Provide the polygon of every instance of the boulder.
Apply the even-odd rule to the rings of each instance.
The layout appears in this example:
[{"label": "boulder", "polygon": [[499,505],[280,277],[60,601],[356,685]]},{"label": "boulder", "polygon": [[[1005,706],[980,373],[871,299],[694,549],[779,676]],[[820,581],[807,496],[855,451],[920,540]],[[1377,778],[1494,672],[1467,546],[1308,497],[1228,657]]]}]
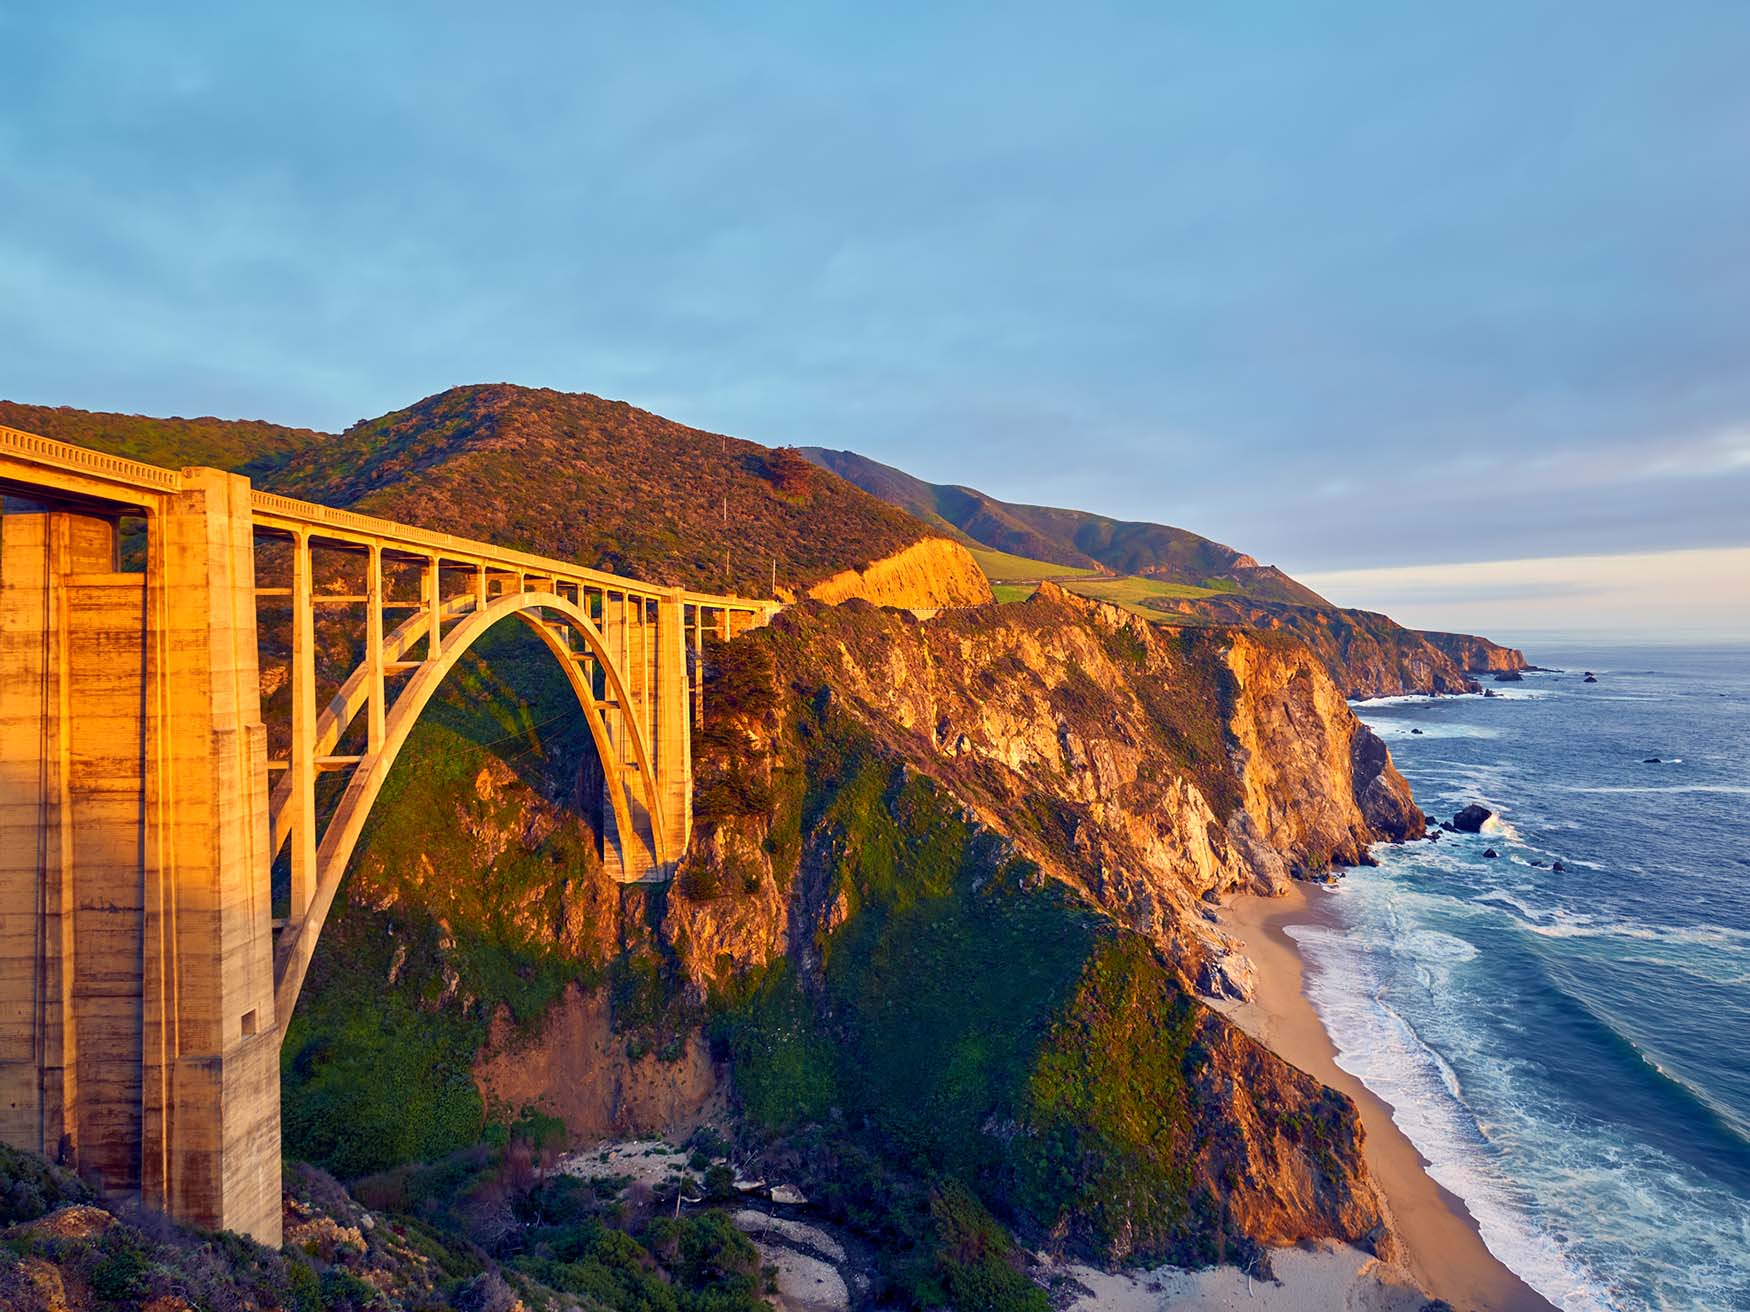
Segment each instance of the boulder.
[{"label": "boulder", "polygon": [[1583,683],[1597,683],[1598,679],[1591,672],[1587,672],[1582,679]]},{"label": "boulder", "polygon": [[1662,763],[1661,757],[1654,756],[1652,757],[1644,758],[1642,763],[1647,764],[1655,764]]},{"label": "boulder", "polygon": [[1498,683],[1517,682],[1523,682],[1523,676],[1518,669],[1500,671],[1493,676],[1493,681]]},{"label": "boulder", "polygon": [[1552,863],[1550,868],[1554,872],[1565,872],[1565,865],[1559,859]]},{"label": "boulder", "polygon": [[1424,732],[1419,728],[1412,728],[1409,732],[1413,735],[1420,735]]},{"label": "boulder", "polygon": [[1486,848],[1482,854],[1485,859],[1499,859],[1499,854],[1494,848]]},{"label": "boulder", "polygon": [[1197,982],[1197,991],[1203,996],[1215,999],[1251,1000],[1257,983],[1255,967],[1248,957],[1238,952],[1212,953],[1200,965]]},{"label": "boulder", "polygon": [[1484,824],[1495,814],[1488,809],[1477,804],[1470,804],[1452,816],[1452,824],[1458,832],[1480,833]]},{"label": "boulder", "polygon": [[1486,698],[1494,698],[1499,695],[1492,689],[1488,689],[1483,691],[1483,696]]}]

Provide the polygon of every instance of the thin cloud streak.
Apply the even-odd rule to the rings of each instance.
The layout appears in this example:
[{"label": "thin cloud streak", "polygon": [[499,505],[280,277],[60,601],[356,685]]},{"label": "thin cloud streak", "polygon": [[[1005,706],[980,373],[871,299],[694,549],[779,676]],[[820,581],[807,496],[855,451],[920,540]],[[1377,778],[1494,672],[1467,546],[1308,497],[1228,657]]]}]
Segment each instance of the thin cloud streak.
[{"label": "thin cloud streak", "polygon": [[1359,569],[1304,575],[1302,580],[1338,604],[1385,611],[1410,627],[1484,632],[1499,637],[1515,633],[1556,630],[1654,634],[1678,630],[1698,637],[1750,641],[1750,547],[1593,556],[1577,556]]}]

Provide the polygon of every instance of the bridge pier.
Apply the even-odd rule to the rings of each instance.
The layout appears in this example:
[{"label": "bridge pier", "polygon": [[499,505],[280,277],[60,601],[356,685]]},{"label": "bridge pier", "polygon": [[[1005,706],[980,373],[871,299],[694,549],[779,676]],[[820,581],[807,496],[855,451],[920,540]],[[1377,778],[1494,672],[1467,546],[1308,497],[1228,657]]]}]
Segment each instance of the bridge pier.
[{"label": "bridge pier", "polygon": [[122,574],[116,566],[116,512],[11,503],[0,521],[0,1137],[60,1159],[112,1192],[133,1194],[195,1225],[239,1230],[276,1246],[280,1237],[278,1031],[274,1016],[270,910],[264,880],[268,812],[256,661],[252,526],[248,480],[210,470],[190,470],[181,489],[147,504],[146,572]]}]

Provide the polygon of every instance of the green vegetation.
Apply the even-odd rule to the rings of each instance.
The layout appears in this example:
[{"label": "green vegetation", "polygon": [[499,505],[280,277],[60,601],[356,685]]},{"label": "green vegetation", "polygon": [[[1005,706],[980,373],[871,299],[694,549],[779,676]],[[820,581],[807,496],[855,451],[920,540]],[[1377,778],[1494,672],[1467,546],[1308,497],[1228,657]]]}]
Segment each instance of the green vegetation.
[{"label": "green vegetation", "polygon": [[0,1227],[30,1220],[70,1203],[95,1201],[93,1193],[70,1172],[50,1165],[40,1157],[0,1143]]},{"label": "green vegetation", "polygon": [[1066,590],[1091,599],[1113,603],[1150,619],[1161,619],[1161,611],[1148,609],[1148,602],[1153,599],[1193,599],[1217,595],[1217,589],[1135,576],[1112,579],[1071,580],[1063,584]]},{"label": "green vegetation", "polygon": [[550,655],[512,621],[488,634],[461,664],[412,732],[373,809],[282,1046],[284,1134],[287,1152],[351,1179],[409,1161],[433,1159],[475,1142],[485,1129],[486,1110],[470,1075],[474,1056],[499,1005],[519,1024],[534,1025],[569,982],[600,984],[610,964],[591,936],[569,944],[552,933],[577,903],[575,891],[600,875],[593,839],[581,816],[549,805],[541,837],[482,853],[476,834],[521,834],[527,809],[571,779],[588,742],[573,721],[564,733],[548,734],[571,697]]},{"label": "green vegetation", "polygon": [[799,689],[797,731],[801,862],[829,853],[825,899],[846,917],[813,945],[819,971],[802,973],[787,959],[727,981],[712,997],[712,1038],[731,1065],[745,1123],[807,1176],[806,1191],[833,1215],[879,1239],[891,1295],[911,1306],[1043,1308],[1042,1294],[1025,1278],[1001,1218],[1035,1234],[1066,1234],[1089,1250],[1187,1256],[1207,1250],[1207,1216],[1191,1197],[1192,1096],[1184,1076],[1196,1009],[1147,942],[1113,927],[969,820],[931,778],[894,765],[860,726]]},{"label": "green vegetation", "polygon": [[[581,1306],[603,1312],[765,1312],[770,1281],[753,1244],[716,1207],[675,1215],[666,1200],[631,1190],[624,1199],[587,1181],[553,1173],[539,1125],[513,1126],[496,1146],[455,1153],[439,1161],[360,1182],[358,1196],[374,1213],[370,1216],[330,1178],[308,1166],[289,1167],[286,1246],[277,1253],[234,1234],[189,1231],[149,1215],[120,1220],[73,1178],[30,1155],[0,1147],[0,1222],[10,1227],[0,1242],[0,1307],[100,1307],[137,1312],[150,1308],[259,1309],[265,1312],[376,1312],[524,1306],[542,1312]],[[47,1213],[71,1201],[91,1209],[67,1224]]]},{"label": "green vegetation", "polygon": [[469,536],[661,582],[765,596],[776,565],[777,585],[798,590],[835,573],[891,555],[927,535],[922,523],[791,453],[689,428],[619,402],[593,396],[496,384],[454,388],[353,428],[294,459],[274,477],[274,490],[450,532],[463,524]]},{"label": "green vegetation", "polygon": [[208,466],[242,472],[258,479],[267,479],[301,451],[329,441],[329,434],[248,420],[161,418],[83,411],[62,407],[34,406],[0,400],[0,424],[134,460],[173,468]]},{"label": "green vegetation", "polygon": [[1192,1142],[1186,1068],[1197,1010],[1142,940],[1123,937],[1102,945],[1088,962],[1073,1003],[1064,1010],[1033,1066],[1021,1119],[1031,1130],[1017,1164],[1024,1206],[1052,1229],[1068,1229],[1103,1251],[1123,1243],[1148,1249],[1169,1246],[1179,1237],[1188,1215]]},{"label": "green vegetation", "polygon": [[1037,584],[1010,584],[992,583],[993,598],[999,603],[1007,603],[1023,601],[1032,596],[1037,590]]},{"label": "green vegetation", "polygon": [[992,584],[1021,581],[1036,582],[1042,579],[1097,578],[1102,577],[1102,572],[1096,568],[1067,566],[1044,560],[1015,555],[988,547],[974,544],[967,547]]}]

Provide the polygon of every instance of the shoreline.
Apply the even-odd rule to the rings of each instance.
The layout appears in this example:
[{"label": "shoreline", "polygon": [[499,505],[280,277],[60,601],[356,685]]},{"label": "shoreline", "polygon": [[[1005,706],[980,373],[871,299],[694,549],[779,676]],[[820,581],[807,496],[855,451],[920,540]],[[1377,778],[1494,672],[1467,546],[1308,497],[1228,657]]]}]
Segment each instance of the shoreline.
[{"label": "shoreline", "polygon": [[1552,1305],[1489,1252],[1464,1202],[1428,1175],[1428,1163],[1392,1120],[1390,1106],[1336,1063],[1337,1050],[1304,988],[1305,965],[1297,945],[1285,931],[1290,924],[1318,924],[1339,927],[1331,908],[1320,907],[1298,883],[1283,897],[1242,895],[1219,910],[1220,926],[1239,942],[1257,969],[1253,1000],[1210,1004],[1283,1059],[1355,1100],[1365,1131],[1364,1155],[1384,1203],[1388,1224],[1401,1249],[1393,1264],[1432,1296],[1478,1312],[1555,1312]]}]

